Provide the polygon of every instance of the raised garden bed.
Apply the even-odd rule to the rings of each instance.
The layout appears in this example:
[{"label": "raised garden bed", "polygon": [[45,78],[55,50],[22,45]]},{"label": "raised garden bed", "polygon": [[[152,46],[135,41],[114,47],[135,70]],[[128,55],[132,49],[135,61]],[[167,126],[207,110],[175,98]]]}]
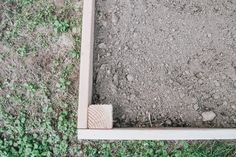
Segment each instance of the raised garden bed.
[{"label": "raised garden bed", "polygon": [[[79,138],[86,139],[210,139],[236,139],[236,130],[231,128],[235,128],[236,124],[235,120],[236,90],[235,84],[236,78],[236,47],[235,43],[236,17],[234,12],[236,4],[205,2],[189,1],[185,2],[179,1],[105,1],[96,0],[96,13],[94,0],[84,1],[83,30],[81,56],[80,94],[78,118]],[[113,104],[113,114],[114,126],[120,129],[112,129],[112,111],[109,105],[103,106],[99,109],[93,106],[88,110],[90,104]],[[144,128],[146,129],[133,129],[129,127]],[[172,129],[165,127],[182,127]],[[156,129],[147,129],[151,127]]]}]

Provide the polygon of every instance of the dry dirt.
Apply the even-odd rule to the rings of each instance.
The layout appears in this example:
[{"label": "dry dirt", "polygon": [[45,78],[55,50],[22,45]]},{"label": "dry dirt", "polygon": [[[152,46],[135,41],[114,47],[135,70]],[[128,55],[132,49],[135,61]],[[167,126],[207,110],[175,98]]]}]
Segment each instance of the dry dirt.
[{"label": "dry dirt", "polygon": [[112,104],[114,107],[114,125],[117,127],[166,127],[170,126],[193,127],[236,127],[236,0],[230,0],[226,1],[216,0],[134,0],[96,0],[96,21],[94,61],[94,91],[93,103],[98,104]]}]

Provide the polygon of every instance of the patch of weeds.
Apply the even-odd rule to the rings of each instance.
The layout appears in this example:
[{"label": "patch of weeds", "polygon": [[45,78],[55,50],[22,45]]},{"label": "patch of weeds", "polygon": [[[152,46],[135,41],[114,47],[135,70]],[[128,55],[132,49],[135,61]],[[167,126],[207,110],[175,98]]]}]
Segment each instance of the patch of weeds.
[{"label": "patch of weeds", "polygon": [[54,28],[57,33],[66,32],[67,32],[70,26],[68,21],[66,20],[56,20],[54,23]]},{"label": "patch of weeds", "polygon": [[71,58],[75,59],[79,59],[80,55],[80,52],[78,50],[74,49],[70,50],[69,49],[68,53]]},{"label": "patch of weeds", "polygon": [[29,53],[29,46],[26,44],[24,44],[22,45],[16,49],[16,51],[19,55],[23,57],[24,56]]},{"label": "patch of weeds", "polygon": [[3,89],[3,84],[1,80],[0,83],[0,89]]},{"label": "patch of weeds", "polygon": [[[12,46],[21,40],[21,36],[18,35],[22,33],[23,32],[32,33],[35,29],[37,27],[43,25],[47,26],[49,25],[53,25],[54,22],[56,18],[55,11],[55,7],[52,3],[45,0],[41,0],[37,1],[33,0],[21,0],[17,1],[6,1],[4,7],[5,14],[3,14],[3,19],[4,19],[1,25],[0,24],[1,34],[1,38],[0,40],[9,45]],[[30,34],[28,34],[32,36],[34,35]]]},{"label": "patch of weeds", "polygon": [[34,1],[32,0],[20,0],[20,3],[22,6],[30,4]]},{"label": "patch of weeds", "polygon": [[47,36],[44,34],[39,34],[36,38],[36,42],[35,43],[36,49],[45,48],[47,48],[49,45],[48,40],[48,36]]},{"label": "patch of weeds", "polygon": [[7,95],[7,98],[10,99],[14,102],[18,103],[22,103],[24,100],[24,95],[23,94],[15,93],[13,94]]},{"label": "patch of weeds", "polygon": [[31,82],[28,82],[24,84],[24,86],[27,90],[28,91],[34,93],[37,91],[38,87],[37,85]]},{"label": "patch of weeds", "polygon": [[55,73],[57,68],[61,63],[61,62],[60,58],[57,58],[53,59],[53,65],[52,69],[53,73]]},{"label": "patch of weeds", "polygon": [[66,66],[63,71],[60,78],[59,78],[58,82],[56,86],[61,90],[63,91],[67,90],[69,86],[71,83],[68,78],[69,75],[73,68],[73,65],[68,65],[70,66]]},{"label": "patch of weeds", "polygon": [[20,114],[16,117],[10,114],[5,112],[1,107],[0,109],[0,119],[4,119],[4,124],[1,126],[0,131],[1,138],[0,141],[0,152],[1,156],[46,156],[51,154],[48,150],[48,145],[44,143],[40,140],[36,138],[37,134],[28,134],[26,128],[27,128],[26,124],[28,116],[27,115],[26,110],[20,110]]},{"label": "patch of weeds", "polygon": [[38,9],[34,12],[32,12],[28,14],[23,14],[23,17],[25,24],[22,25],[21,28],[26,27],[28,30],[33,31],[37,26],[44,25],[48,25],[53,24],[54,20],[55,22],[56,16],[54,15],[55,7],[51,4],[49,4],[44,6],[44,5],[38,7]]},{"label": "patch of weeds", "polygon": [[3,52],[4,53],[0,54],[0,61],[4,61],[9,55],[9,51],[5,52],[7,51]]},{"label": "patch of weeds", "polygon": [[71,83],[68,79],[64,77],[60,77],[57,85],[58,88],[64,91],[68,88]]},{"label": "patch of weeds", "polygon": [[91,157],[98,156],[110,157],[114,156],[119,157],[129,156],[160,157],[209,157],[230,156],[235,156],[236,154],[236,146],[233,144],[224,144],[220,142],[202,142],[205,144],[196,143],[190,144],[186,142],[182,142],[182,146],[176,146],[173,148],[168,145],[168,143],[160,141],[120,141],[116,142],[107,142],[105,143],[101,142],[90,144],[85,146],[83,150],[85,154],[85,156]]},{"label": "patch of weeds", "polygon": [[76,46],[80,47],[81,43],[81,37],[79,36],[74,36],[74,39]]}]

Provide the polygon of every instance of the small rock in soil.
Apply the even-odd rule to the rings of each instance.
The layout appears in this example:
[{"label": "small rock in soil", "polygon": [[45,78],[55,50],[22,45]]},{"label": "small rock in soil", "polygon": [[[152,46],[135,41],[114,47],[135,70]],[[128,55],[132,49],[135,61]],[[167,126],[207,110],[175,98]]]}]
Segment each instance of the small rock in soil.
[{"label": "small rock in soil", "polygon": [[126,115],[124,115],[126,114],[122,115],[121,119],[126,119]]},{"label": "small rock in soil", "polygon": [[135,79],[134,78],[132,75],[128,74],[127,76],[127,80],[130,82],[131,82]]},{"label": "small rock in soil", "polygon": [[107,48],[105,43],[101,43],[97,46],[101,49],[106,49]]},{"label": "small rock in soil", "polygon": [[171,120],[168,119],[168,121],[167,119],[165,123],[168,125],[171,125],[172,124]]},{"label": "small rock in soil", "polygon": [[135,94],[131,94],[130,96],[130,100],[133,101],[135,100],[136,96]]},{"label": "small rock in soil", "polygon": [[198,104],[194,104],[193,106],[194,110],[198,110],[199,108]]},{"label": "small rock in soil", "polygon": [[213,119],[217,116],[216,115],[213,111],[206,111],[208,112],[203,112],[202,115],[203,121],[210,121],[215,120]]},{"label": "small rock in soil", "polygon": [[184,93],[180,93],[179,95],[181,99],[184,98],[185,94]]},{"label": "small rock in soil", "polygon": [[201,85],[203,84],[203,80],[201,79],[197,81],[199,82],[198,83]]},{"label": "small rock in soil", "polygon": [[215,99],[219,99],[220,97],[220,95],[216,93],[213,95],[214,100]]},{"label": "small rock in soil", "polygon": [[133,46],[134,49],[138,49],[138,44],[135,43]]},{"label": "small rock in soil", "polygon": [[79,34],[80,33],[80,29],[76,27],[73,27],[72,29],[72,33],[75,34]]},{"label": "small rock in soil", "polygon": [[232,107],[231,105],[232,109],[236,110],[236,105],[232,105]]},{"label": "small rock in soil", "polygon": [[118,22],[118,18],[116,14],[112,14],[112,22],[115,26]]},{"label": "small rock in soil", "polygon": [[227,101],[224,101],[222,105],[225,106],[228,104]]},{"label": "small rock in soil", "polygon": [[111,53],[107,53],[106,55],[107,57],[111,56]]},{"label": "small rock in soil", "polygon": [[118,76],[116,73],[113,77],[113,81],[116,86],[118,86],[119,83]]},{"label": "small rock in soil", "polygon": [[236,89],[236,80],[233,85]]},{"label": "small rock in soil", "polygon": [[192,103],[197,103],[197,99],[196,98],[192,98]]},{"label": "small rock in soil", "polygon": [[220,86],[220,83],[218,81],[214,81],[215,86],[218,87]]}]

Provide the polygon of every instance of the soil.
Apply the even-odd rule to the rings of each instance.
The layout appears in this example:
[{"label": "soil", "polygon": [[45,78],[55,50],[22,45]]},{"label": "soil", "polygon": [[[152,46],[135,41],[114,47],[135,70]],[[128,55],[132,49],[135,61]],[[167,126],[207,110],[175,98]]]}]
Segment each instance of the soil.
[{"label": "soil", "polygon": [[225,128],[232,127],[236,127],[236,0],[223,1],[219,0],[151,0],[147,1],[143,0],[96,0],[96,21],[95,40],[94,63],[94,85],[93,104],[112,104],[114,108],[114,127],[120,127],[221,127]]}]

